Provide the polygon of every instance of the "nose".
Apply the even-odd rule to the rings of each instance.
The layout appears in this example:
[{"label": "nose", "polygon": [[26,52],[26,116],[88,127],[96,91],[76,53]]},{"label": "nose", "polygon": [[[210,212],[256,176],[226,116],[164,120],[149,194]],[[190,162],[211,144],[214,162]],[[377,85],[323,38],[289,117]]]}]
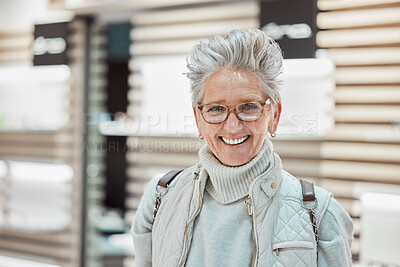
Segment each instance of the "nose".
[{"label": "nose", "polygon": [[234,111],[232,110],[230,110],[227,120],[224,123],[224,129],[230,133],[234,133],[243,128],[242,122],[238,119]]}]

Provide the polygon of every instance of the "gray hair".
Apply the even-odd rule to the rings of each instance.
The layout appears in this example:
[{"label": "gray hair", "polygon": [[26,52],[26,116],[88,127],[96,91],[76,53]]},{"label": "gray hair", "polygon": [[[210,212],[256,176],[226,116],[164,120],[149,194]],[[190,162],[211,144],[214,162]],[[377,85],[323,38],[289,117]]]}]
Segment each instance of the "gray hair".
[{"label": "gray hair", "polygon": [[282,79],[282,64],[283,58],[281,50],[278,44],[271,38],[266,35],[263,31],[256,29],[248,29],[246,30],[233,30],[225,37],[219,36],[215,36],[207,40],[200,40],[193,48],[187,57],[187,66],[189,71],[185,74],[190,79],[192,102],[193,107],[202,100],[204,85],[206,81],[212,74],[221,69],[226,68],[231,68],[246,71],[258,77],[262,88],[274,103],[280,102],[280,95],[279,90]]}]

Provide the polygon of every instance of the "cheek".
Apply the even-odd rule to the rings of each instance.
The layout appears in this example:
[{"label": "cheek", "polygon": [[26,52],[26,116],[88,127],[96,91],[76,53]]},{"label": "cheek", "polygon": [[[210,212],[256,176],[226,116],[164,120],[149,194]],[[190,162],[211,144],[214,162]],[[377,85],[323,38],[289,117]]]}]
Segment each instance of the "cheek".
[{"label": "cheek", "polygon": [[203,123],[201,125],[202,130],[202,134],[205,138],[209,140],[210,139],[215,138],[215,137],[219,130],[219,125],[206,123],[203,120]]},{"label": "cheek", "polygon": [[270,122],[270,118],[266,117],[268,118],[263,117],[265,118],[261,118],[258,120],[249,124],[248,125],[248,129],[255,135],[264,135],[266,134],[268,130],[268,126]]}]

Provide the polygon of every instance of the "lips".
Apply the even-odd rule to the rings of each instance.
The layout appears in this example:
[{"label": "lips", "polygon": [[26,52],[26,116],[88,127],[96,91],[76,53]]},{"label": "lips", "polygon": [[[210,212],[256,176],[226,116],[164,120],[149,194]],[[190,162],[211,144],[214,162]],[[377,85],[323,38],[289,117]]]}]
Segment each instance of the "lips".
[{"label": "lips", "polygon": [[220,138],[222,139],[224,143],[231,145],[235,145],[240,144],[246,141],[250,136],[249,135],[241,138],[233,139],[231,139],[223,137]]}]

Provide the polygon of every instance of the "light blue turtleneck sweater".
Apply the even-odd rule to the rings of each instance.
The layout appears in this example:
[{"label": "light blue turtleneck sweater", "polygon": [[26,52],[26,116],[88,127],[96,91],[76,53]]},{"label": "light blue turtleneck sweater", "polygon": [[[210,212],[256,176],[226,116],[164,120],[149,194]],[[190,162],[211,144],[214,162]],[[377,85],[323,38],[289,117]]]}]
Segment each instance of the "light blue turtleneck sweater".
[{"label": "light blue turtleneck sweater", "polygon": [[272,150],[272,145],[269,140],[266,140],[256,157],[246,164],[239,167],[228,167],[220,163],[206,145],[199,150],[200,161],[209,174],[203,199],[203,206],[200,214],[196,219],[194,225],[193,237],[186,264],[186,266],[193,267],[201,266],[212,267],[219,267],[223,266],[238,267],[250,266],[252,260],[254,249],[254,244],[252,238],[252,219],[248,212],[248,208],[245,202],[249,192],[249,187],[252,181],[266,171],[269,165],[269,160]]}]

